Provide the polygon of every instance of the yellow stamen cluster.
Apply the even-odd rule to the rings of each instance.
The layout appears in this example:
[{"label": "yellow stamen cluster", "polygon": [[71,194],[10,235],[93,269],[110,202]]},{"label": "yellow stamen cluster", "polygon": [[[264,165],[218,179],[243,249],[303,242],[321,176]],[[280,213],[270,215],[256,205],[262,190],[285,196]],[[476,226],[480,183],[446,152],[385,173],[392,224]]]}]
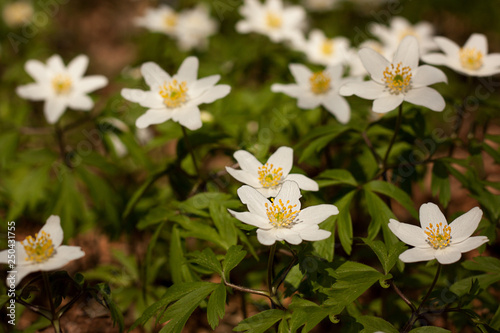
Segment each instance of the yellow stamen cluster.
[{"label": "yellow stamen cluster", "polygon": [[178,18],[176,14],[172,13],[165,15],[164,19],[164,23],[167,28],[172,28],[176,26],[178,21]]},{"label": "yellow stamen cluster", "polygon": [[326,39],[321,45],[321,53],[327,56],[332,55],[334,51],[334,45],[333,40]]},{"label": "yellow stamen cluster", "polygon": [[72,81],[70,77],[66,75],[62,74],[57,74],[52,80],[52,85],[55,92],[59,95],[63,95],[67,94],[71,91],[72,87]]},{"label": "yellow stamen cluster", "polygon": [[52,255],[54,251],[54,247],[51,239],[49,234],[46,234],[43,230],[40,235],[37,232],[34,239],[32,236],[28,236],[23,242],[24,249],[27,255],[26,261],[31,261],[35,263],[40,263],[48,260]]},{"label": "yellow stamen cluster", "polygon": [[169,108],[175,108],[180,106],[187,101],[187,92],[188,90],[186,81],[179,82],[175,79],[168,83],[168,85],[166,81],[160,88],[160,92],[159,93],[163,99],[164,104]]},{"label": "yellow stamen cluster", "polygon": [[451,238],[451,228],[448,226],[443,227],[443,223],[440,222],[434,227],[431,222],[428,227],[426,227],[425,233],[428,237],[427,238],[427,242],[435,249],[441,249],[446,247],[450,244]]},{"label": "yellow stamen cluster", "polygon": [[383,73],[383,80],[386,86],[390,93],[396,95],[407,92],[410,88],[412,75],[410,67],[406,66],[402,67],[402,63],[400,62],[395,67],[393,63],[391,66],[386,68]]},{"label": "yellow stamen cluster", "polygon": [[276,14],[268,11],[266,15],[266,22],[267,26],[273,29],[276,29],[281,27],[282,25],[282,19],[281,15]]},{"label": "yellow stamen cluster", "polygon": [[329,76],[323,72],[315,72],[309,79],[311,86],[311,90],[313,93],[318,95],[323,94],[327,92],[331,89],[331,85],[330,84],[331,80]]},{"label": "yellow stamen cluster", "polygon": [[291,205],[288,199],[285,205],[281,199],[276,204],[272,198],[270,206],[267,202],[265,205],[266,209],[266,213],[271,224],[276,228],[291,228],[296,222],[297,215],[299,214],[300,210],[294,210],[297,205]]},{"label": "yellow stamen cluster", "polygon": [[474,48],[462,48],[459,52],[459,60],[462,67],[471,70],[478,70],[483,64],[483,53],[478,50]]},{"label": "yellow stamen cluster", "polygon": [[259,181],[263,187],[268,188],[274,187],[280,184],[283,177],[282,169],[281,167],[277,168],[274,168],[274,166],[275,165],[266,163],[266,164],[261,167],[258,168],[258,170],[259,178],[258,176]]}]

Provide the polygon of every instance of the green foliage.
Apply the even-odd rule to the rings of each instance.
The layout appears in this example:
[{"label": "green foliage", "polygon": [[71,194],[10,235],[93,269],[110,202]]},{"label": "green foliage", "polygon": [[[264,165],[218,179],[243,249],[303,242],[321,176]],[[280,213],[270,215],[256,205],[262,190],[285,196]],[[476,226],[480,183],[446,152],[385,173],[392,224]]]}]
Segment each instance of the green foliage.
[{"label": "green foliage", "polygon": [[248,318],[240,322],[233,330],[239,332],[252,333],[264,333],[266,332],[279,321],[282,320],[285,314],[282,310],[272,309],[263,311],[258,314]]}]

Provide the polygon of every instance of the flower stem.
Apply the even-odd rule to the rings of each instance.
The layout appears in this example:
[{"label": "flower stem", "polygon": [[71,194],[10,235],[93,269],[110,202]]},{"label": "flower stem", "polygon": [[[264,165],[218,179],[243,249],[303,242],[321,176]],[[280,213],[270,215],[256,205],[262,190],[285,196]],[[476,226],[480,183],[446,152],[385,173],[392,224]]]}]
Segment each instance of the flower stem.
[{"label": "flower stem", "polygon": [[396,122],[396,124],[393,137],[392,137],[387,150],[383,159],[382,164],[383,169],[382,170],[382,174],[386,175],[385,174],[387,170],[387,161],[400,129],[402,120],[402,104],[400,104],[398,110],[398,114]]},{"label": "flower stem", "polygon": [[183,134],[186,145],[190,153],[192,161],[193,164],[197,175],[200,177],[200,173],[199,170],[193,150],[188,137],[187,132],[184,126],[180,125],[182,129]]},{"label": "flower stem", "polygon": [[51,319],[50,319],[56,333],[62,333],[62,328],[61,330],[59,319],[56,315],[56,310],[53,302],[49,279],[48,275],[46,272],[42,272],[42,274],[44,285],[45,291],[49,301],[50,310],[51,314]]},{"label": "flower stem", "polygon": [[68,168],[72,169],[73,167],[70,160],[66,158],[66,154],[63,129],[62,131],[59,125],[59,121],[54,125],[56,137],[58,144],[61,158]]},{"label": "flower stem", "polygon": [[272,296],[276,295],[275,294],[275,290],[272,283],[273,282],[274,270],[274,260],[276,249],[276,243],[274,243],[271,247],[270,249],[268,262],[267,273],[267,281],[269,293]]}]

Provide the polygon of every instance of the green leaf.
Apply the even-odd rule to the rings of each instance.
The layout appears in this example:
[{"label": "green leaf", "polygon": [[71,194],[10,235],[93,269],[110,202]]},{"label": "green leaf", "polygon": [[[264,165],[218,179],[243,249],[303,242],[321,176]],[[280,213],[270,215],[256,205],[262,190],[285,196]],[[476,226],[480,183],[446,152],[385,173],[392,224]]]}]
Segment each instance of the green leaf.
[{"label": "green leaf", "polygon": [[217,231],[206,223],[200,222],[194,219],[191,219],[184,215],[171,216],[171,220],[177,223],[182,226],[186,230],[182,231],[182,236],[186,238],[188,237],[192,237],[205,240],[212,242],[217,245],[226,250],[230,247],[225,242],[220,239],[220,236]]},{"label": "green leaf", "polygon": [[367,238],[362,238],[363,242],[369,246],[374,252],[377,256],[382,265],[385,274],[388,274],[397,262],[399,255],[407,248],[401,241],[389,247],[389,252],[386,246],[382,241],[376,240],[371,240]]},{"label": "green leaf", "polygon": [[203,192],[195,195],[184,201],[177,204],[178,209],[186,213],[194,214],[203,217],[211,217],[205,210],[205,209],[209,208],[211,201],[223,202],[232,198],[229,194],[214,192]]},{"label": "green leaf", "polygon": [[391,183],[379,180],[374,180],[364,185],[364,188],[371,191],[385,195],[395,200],[405,207],[410,213],[413,217],[418,218],[418,213],[414,207],[414,203],[410,196],[407,193]]},{"label": "green leaf", "polygon": [[481,146],[483,150],[487,153],[494,159],[495,163],[500,164],[500,152],[489,145],[485,143],[482,143]]},{"label": "green leaf", "polygon": [[499,304],[495,313],[489,324],[491,327],[500,331],[500,304]]},{"label": "green leaf", "polygon": [[255,315],[244,320],[237,325],[233,330],[236,331],[243,331],[246,333],[264,333],[277,322],[283,318],[286,312],[280,310],[274,309],[263,311]]},{"label": "green leaf", "polygon": [[150,240],[148,246],[146,254],[145,262],[144,267],[144,280],[147,283],[143,283],[143,293],[147,292],[145,291],[146,287],[148,284],[153,282],[154,281],[150,281],[150,275],[149,277],[150,270],[153,266],[152,257],[153,250],[155,246],[160,233],[162,230],[166,222],[163,222],[158,226]]},{"label": "green leaf", "polygon": [[426,326],[422,327],[416,328],[410,331],[409,333],[443,333],[452,332],[450,331],[439,327],[429,326]]},{"label": "green leaf", "polygon": [[[336,216],[338,235],[342,246],[346,253],[350,254],[352,249],[353,235],[353,230],[351,217],[350,210],[350,206],[356,192],[357,191],[351,191],[345,195],[339,200],[335,204],[339,210],[339,214]],[[333,258],[333,249],[331,249]]]},{"label": "green leaf", "polygon": [[323,172],[316,177],[316,181],[320,184],[320,187],[324,187],[329,186],[340,184],[345,184],[354,186],[357,186],[357,182],[353,176],[348,170],[344,169],[331,169]]},{"label": "green leaf", "polygon": [[368,212],[372,219],[368,228],[368,239],[374,239],[379,232],[380,228],[382,228],[385,243],[391,245],[395,244],[399,241],[397,238],[388,227],[389,220],[395,218],[394,214],[391,210],[381,198],[377,195],[367,190],[364,190],[366,205]]},{"label": "green leaf", "polygon": [[302,299],[298,297],[294,297],[290,306],[290,310],[293,310],[292,315],[290,321],[291,331],[294,332],[301,327],[304,326],[301,332],[304,333],[308,332],[315,327],[326,317],[330,314],[330,310],[322,307],[312,302]]},{"label": "green leaf", "polygon": [[124,320],[123,316],[121,312],[114,302],[111,297],[111,291],[108,285],[104,283],[99,283],[95,287],[97,291],[96,300],[100,303],[108,308],[110,312],[113,323],[113,328],[117,322],[119,329],[122,333],[124,329]]},{"label": "green leaf", "polygon": [[219,261],[214,253],[211,248],[207,248],[200,252],[193,253],[193,259],[191,259],[191,261],[210,269],[220,275],[222,275],[222,270],[221,265]]},{"label": "green leaf", "polygon": [[218,200],[212,200],[209,205],[209,211],[213,221],[220,235],[220,238],[222,242],[226,243],[227,248],[237,244],[237,233],[235,224],[226,207]]},{"label": "green leaf", "polygon": [[315,251],[318,255],[328,261],[332,261],[334,257],[335,243],[335,226],[337,218],[336,216],[331,216],[321,223],[321,229],[327,230],[332,232],[331,236],[325,239],[320,241],[316,241],[312,244]]},{"label": "green leaf", "polygon": [[225,314],[226,296],[226,288],[224,284],[219,284],[217,288],[213,291],[209,299],[207,309],[207,318],[208,322],[213,330],[217,327],[219,323],[219,319],[223,318]]},{"label": "green leaf", "polygon": [[438,195],[439,200],[443,207],[447,207],[449,202],[451,199],[451,193],[450,186],[449,173],[444,163],[437,159],[434,164],[432,171],[431,188],[433,196]]},{"label": "green leaf", "polygon": [[222,268],[224,273],[224,276],[227,281],[229,281],[229,277],[230,271],[236,267],[245,257],[247,252],[243,250],[241,245],[237,245],[235,246],[231,246],[226,253]]},{"label": "green leaf", "polygon": [[359,333],[373,333],[379,331],[386,333],[397,333],[399,332],[393,325],[381,318],[372,316],[362,316],[358,318],[357,317],[357,321],[363,325],[363,330]]},{"label": "green leaf", "polygon": [[500,281],[500,274],[481,274],[483,275],[478,275],[466,278],[458,281],[451,285],[450,290],[451,291],[459,296],[463,296],[468,293],[472,286],[474,282],[478,283],[481,289],[485,290],[487,288],[492,284]]},{"label": "green leaf", "polygon": [[[327,144],[335,139],[335,138],[349,129],[347,126],[342,125],[330,126],[323,131],[326,133],[323,133],[318,137],[309,142],[304,150],[300,156],[299,163],[301,163],[313,156],[317,156],[320,152]],[[321,129],[315,129],[315,133],[316,135],[322,131]],[[299,145],[305,141],[304,139]]]},{"label": "green leaf", "polygon": [[172,230],[169,256],[170,270],[172,276],[172,280],[174,283],[189,282],[193,281],[193,279],[185,258],[179,230],[176,226]]},{"label": "green leaf", "polygon": [[495,273],[500,274],[500,260],[496,258],[492,257],[476,257],[471,261],[466,261],[462,263],[463,267],[469,270],[476,271],[483,271],[489,273]]},{"label": "green leaf", "polygon": [[171,217],[177,215],[177,212],[168,207],[163,205],[150,209],[145,217],[141,218],[136,226],[137,229],[142,230],[150,226],[163,222],[167,221]]}]

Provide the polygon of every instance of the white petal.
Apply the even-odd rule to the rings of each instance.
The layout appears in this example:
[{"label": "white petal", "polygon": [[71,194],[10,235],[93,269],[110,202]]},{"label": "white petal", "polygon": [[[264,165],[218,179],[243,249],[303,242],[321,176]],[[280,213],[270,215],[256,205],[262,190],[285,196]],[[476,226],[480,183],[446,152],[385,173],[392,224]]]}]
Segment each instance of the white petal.
[{"label": "white petal", "polygon": [[313,109],[320,105],[321,101],[320,99],[315,96],[311,95],[303,95],[298,97],[297,105],[299,108],[308,110]]},{"label": "white petal", "polygon": [[483,56],[487,54],[488,52],[488,43],[485,35],[477,33],[473,33],[469,38],[464,45],[464,48],[474,48],[479,51],[483,54]]},{"label": "white petal", "polygon": [[218,85],[214,87],[213,87],[208,90],[201,96],[194,101],[193,102],[197,104],[207,103],[211,103],[215,101],[228,95],[232,88],[228,85]]},{"label": "white petal", "polygon": [[47,80],[48,79],[47,75],[47,71],[45,65],[41,62],[37,60],[28,60],[25,65],[25,68],[26,72],[38,82],[43,82]]},{"label": "white petal", "polygon": [[267,204],[270,205],[270,201],[255,189],[247,185],[244,185],[237,190],[238,196],[242,202],[242,203],[247,205],[249,212],[260,216],[267,219],[266,209],[265,205]]},{"label": "white petal", "polygon": [[384,70],[390,65],[390,62],[379,53],[370,48],[362,48],[358,53],[363,65],[370,75],[372,79],[378,82],[382,82],[383,74]]},{"label": "white petal", "polygon": [[386,94],[388,95],[384,96],[378,98],[374,100],[372,109],[374,112],[381,113],[386,113],[392,110],[393,110],[401,104],[405,98],[403,94],[396,95]]},{"label": "white petal", "polygon": [[52,55],[47,61],[47,65],[49,70],[54,73],[58,73],[63,72],[65,71],[65,67],[61,57],[58,55]]},{"label": "white petal", "polygon": [[229,212],[236,218],[242,222],[251,225],[255,226],[262,229],[270,229],[273,227],[272,226],[269,222],[269,220],[261,216],[247,212],[238,212],[228,209]]},{"label": "white petal", "polygon": [[53,244],[55,248],[59,247],[62,243],[63,239],[63,231],[60,224],[60,217],[56,215],[51,215],[47,220],[45,225],[40,229],[39,233],[39,237],[42,231],[49,235],[52,240]]},{"label": "white petal", "polygon": [[159,89],[159,87],[165,83],[170,81],[171,79],[170,75],[163,70],[160,66],[153,62],[146,62],[141,67],[141,72],[146,82],[150,88],[155,91]]},{"label": "white petal", "polygon": [[327,110],[337,118],[340,123],[345,124],[349,122],[351,114],[349,105],[346,100],[342,97],[336,94],[332,94],[332,95],[325,99],[322,103]]},{"label": "white petal", "polygon": [[459,243],[470,237],[474,233],[478,226],[481,220],[483,213],[479,207],[475,207],[470,210],[466,213],[458,217],[450,223],[451,233],[451,238],[453,243]]},{"label": "white petal", "polygon": [[234,159],[235,158],[239,165],[241,169],[249,173],[258,177],[258,169],[263,166],[255,157],[255,156],[248,152],[244,150],[237,150],[233,155]]},{"label": "white petal", "polygon": [[72,75],[73,78],[81,78],[84,74],[88,66],[89,60],[89,58],[85,55],[80,55],[75,58],[69,63],[67,68],[68,72]]},{"label": "white petal", "polygon": [[422,204],[419,210],[419,218],[422,230],[426,230],[427,226],[428,228],[431,223],[435,228],[441,222],[443,228],[448,225],[446,218],[437,205],[431,202]]},{"label": "white petal", "polygon": [[88,76],[81,79],[78,84],[78,90],[84,93],[88,93],[101,88],[107,85],[108,83],[108,79],[104,76],[98,75],[94,75],[92,76]]},{"label": "white petal", "polygon": [[68,106],[73,109],[80,110],[89,110],[93,107],[94,103],[92,99],[89,96],[85,95],[76,95],[69,99],[68,100]]},{"label": "white petal", "polygon": [[186,107],[173,111],[172,116],[172,120],[179,122],[183,126],[191,130],[196,130],[202,127],[201,117],[199,108],[196,105],[191,107]]},{"label": "white petal", "polygon": [[307,67],[301,64],[291,64],[290,63],[289,68],[295,80],[299,85],[308,86],[309,84],[309,78],[311,77],[312,73]]},{"label": "white petal", "polygon": [[477,248],[482,245],[488,242],[490,240],[485,236],[474,236],[476,237],[471,237],[457,244],[454,243],[452,238],[452,242],[451,246],[456,249],[463,253],[470,251]]},{"label": "white petal", "polygon": [[189,95],[195,97],[195,98],[202,94],[205,90],[207,90],[215,85],[220,79],[220,75],[213,75],[198,80],[189,86]]},{"label": "white petal", "polygon": [[298,210],[302,207],[299,200],[301,196],[300,190],[297,183],[293,181],[285,181],[282,185],[279,193],[275,196],[274,202],[278,202],[281,200],[287,207],[288,205],[295,206],[294,209]]},{"label": "white petal", "polygon": [[406,263],[410,263],[423,261],[427,261],[431,260],[435,258],[435,254],[437,251],[430,247],[425,248],[421,248],[415,247],[416,248],[409,249],[402,253],[399,257],[400,260]]},{"label": "white petal", "polygon": [[423,56],[422,55],[422,60],[425,62],[435,65],[448,65],[449,59],[447,56],[441,53],[430,53]]},{"label": "white petal", "polygon": [[409,245],[421,248],[426,248],[431,247],[427,244],[426,239],[427,237],[422,229],[416,226],[400,222],[393,219],[390,219],[388,226],[393,233],[403,242]]},{"label": "white petal", "polygon": [[439,263],[444,264],[450,264],[458,261],[461,257],[461,253],[459,249],[453,246],[450,246],[443,249],[436,250],[435,252],[435,256]]},{"label": "white petal", "polygon": [[48,271],[58,269],[64,266],[71,261],[82,257],[86,254],[77,246],[67,246],[63,245],[56,249],[56,253],[47,261],[39,265],[40,270],[44,271]]},{"label": "white petal", "polygon": [[427,86],[435,83],[442,82],[447,83],[447,78],[443,71],[440,70],[432,66],[424,65],[419,67],[413,71],[413,77],[411,81],[413,87],[416,88],[423,86]]},{"label": "white petal", "polygon": [[400,62],[405,66],[409,66],[412,70],[418,68],[419,56],[419,48],[417,39],[413,36],[410,35],[403,38],[394,56],[393,64],[397,64]]},{"label": "white petal", "polygon": [[456,43],[449,39],[445,37],[438,36],[433,39],[443,52],[449,57],[453,57],[451,58],[457,57],[460,50],[460,48]]},{"label": "white petal", "polygon": [[48,123],[52,124],[56,123],[65,111],[67,106],[66,102],[63,99],[55,97],[56,98],[51,98],[47,99],[44,105],[44,112],[46,119]]},{"label": "white petal", "polygon": [[412,89],[405,95],[404,99],[408,102],[417,105],[423,106],[428,108],[434,111],[443,111],[446,105],[444,99],[435,89],[427,87],[416,88]]},{"label": "white petal", "polygon": [[171,112],[169,112],[165,109],[149,109],[146,113],[137,118],[136,122],[136,126],[139,128],[145,128],[151,125],[163,123],[171,118]]},{"label": "white petal", "polygon": [[293,163],[293,149],[289,147],[285,146],[281,147],[272,154],[267,161],[267,165],[273,165],[273,168],[277,168],[281,167],[282,169],[283,177],[286,177],[289,173],[292,167]]},{"label": "white petal", "polygon": [[311,206],[301,210],[297,218],[304,224],[318,224],[322,222],[331,216],[336,215],[340,212],[337,207],[333,205],[327,204],[319,204],[321,205]]},{"label": "white petal", "polygon": [[133,89],[123,88],[121,92],[122,97],[132,102],[139,103],[141,106],[154,109],[158,109],[165,108],[161,97],[159,94],[152,91],[145,91],[137,89]]},{"label": "white petal", "polygon": [[191,83],[195,82],[197,78],[199,62],[197,57],[191,56],[184,60],[179,69],[176,76],[180,81],[186,81],[188,85]]},{"label": "white petal", "polygon": [[277,236],[282,239],[291,244],[296,245],[302,243],[302,239],[299,234],[292,229],[288,229],[284,228],[285,229],[277,229],[276,232]]},{"label": "white petal", "polygon": [[308,241],[316,241],[323,240],[331,236],[331,232],[326,230],[319,229],[317,230],[305,230],[300,232],[300,236],[303,240]]},{"label": "white petal", "polygon": [[295,84],[273,84],[271,87],[271,91],[274,92],[278,92],[283,93],[291,97],[297,98],[302,95],[304,94],[304,88],[301,87]]},{"label": "white petal", "polygon": [[37,101],[43,100],[47,98],[50,94],[51,93],[46,85],[42,85],[37,83],[33,83],[21,86],[20,86],[16,88],[16,93],[21,97],[25,99]]},{"label": "white petal", "polygon": [[276,197],[279,192],[281,188],[281,185],[277,185],[277,186],[268,188],[262,187],[256,188],[257,191],[267,198],[274,197],[272,198]]},{"label": "white petal", "polygon": [[300,174],[289,174],[285,177],[285,181],[288,180],[293,181],[297,183],[300,189],[308,191],[318,191],[319,189],[318,183],[310,178],[304,175]]},{"label": "white petal", "polygon": [[251,186],[255,188],[261,187],[262,186],[256,176],[253,175],[243,170],[237,170],[226,166],[226,171],[234,178],[239,181],[243,183]]},{"label": "white petal", "polygon": [[343,96],[349,96],[353,95],[353,94],[365,99],[369,99],[373,100],[385,94],[384,91],[384,86],[373,81],[365,81],[363,82],[350,82],[345,84],[341,86],[339,90],[339,94]]},{"label": "white petal", "polygon": [[276,238],[274,233],[274,229],[266,230],[261,229],[257,229],[257,238],[258,240],[261,244],[269,246],[274,244],[276,242]]},{"label": "white petal", "polygon": [[15,285],[17,286],[27,275],[31,273],[39,270],[37,266],[33,265],[27,265],[23,266],[17,266],[16,268],[17,272],[15,280]]}]

